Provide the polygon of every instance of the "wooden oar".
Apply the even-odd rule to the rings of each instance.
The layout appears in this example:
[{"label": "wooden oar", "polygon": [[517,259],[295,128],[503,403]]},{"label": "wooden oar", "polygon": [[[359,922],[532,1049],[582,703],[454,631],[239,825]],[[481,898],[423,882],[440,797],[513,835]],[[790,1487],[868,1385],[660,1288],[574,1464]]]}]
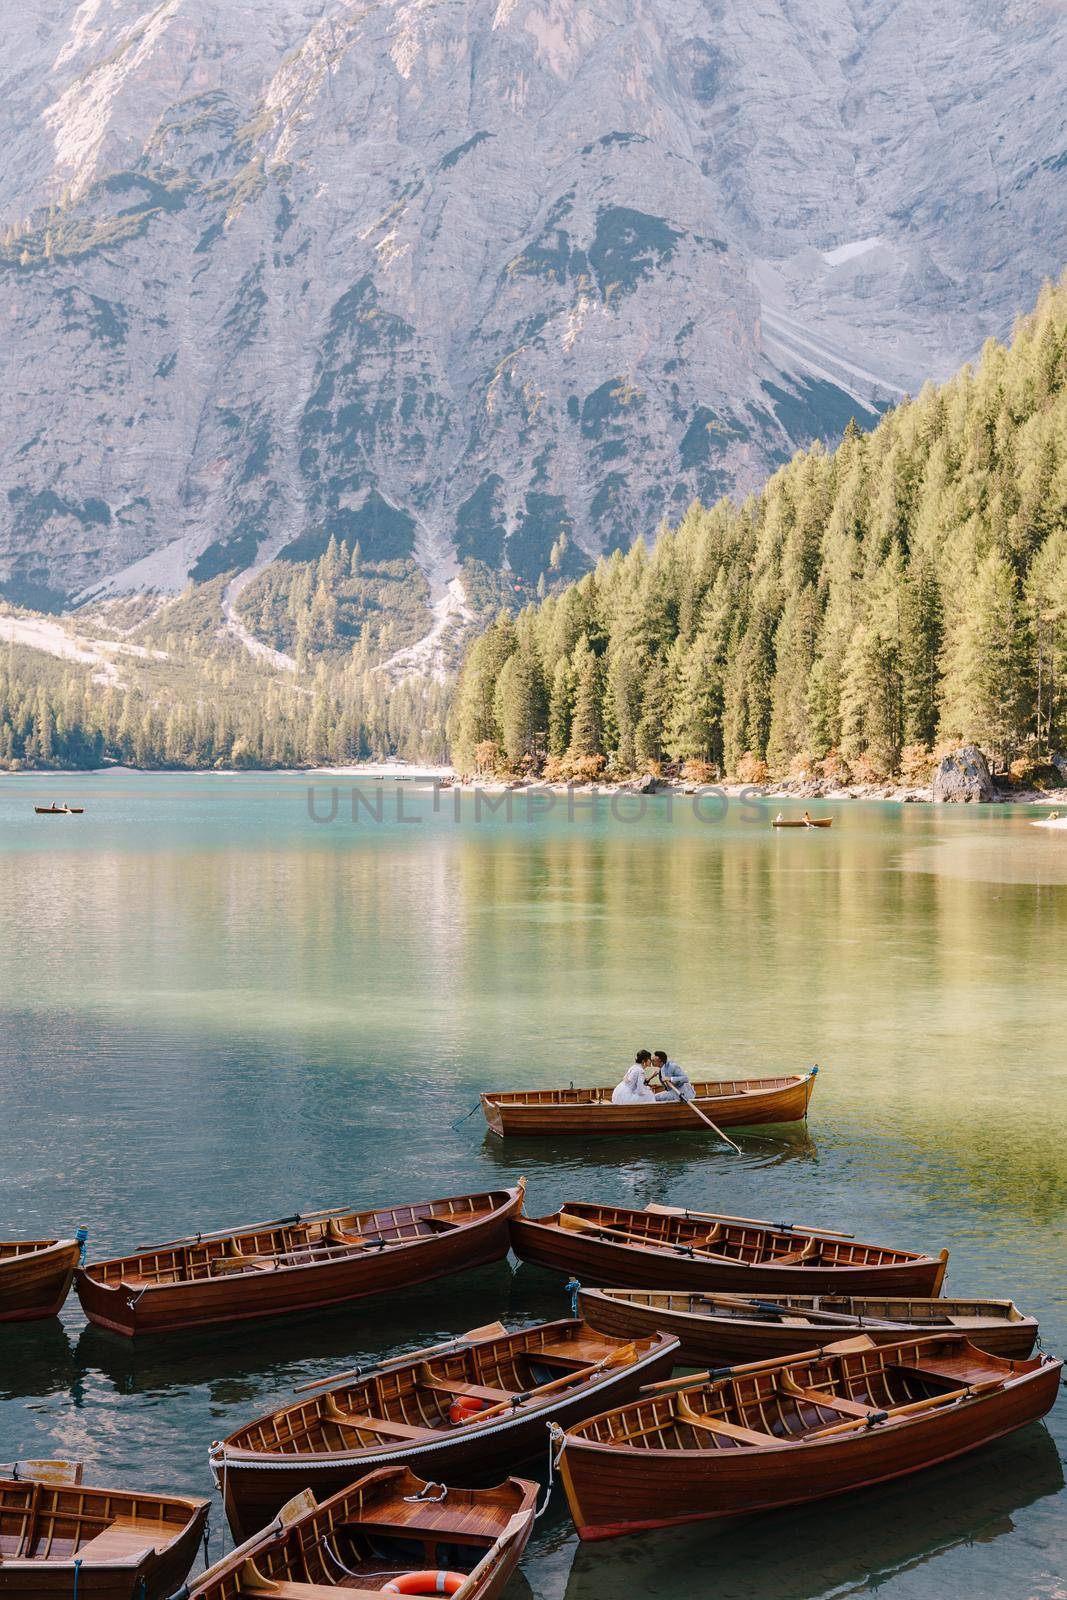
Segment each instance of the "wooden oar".
[{"label": "wooden oar", "polygon": [[444,1343],[406,1353],[366,1369],[357,1368],[327,1376],[295,1386],[293,1393],[300,1394],[324,1387],[332,1387],[347,1382],[374,1378],[379,1374],[446,1352],[455,1352],[477,1342],[507,1336],[508,1331],[502,1323],[497,1322],[470,1331]]},{"label": "wooden oar", "polygon": [[351,1207],[338,1207],[283,1217],[256,1223],[247,1223],[228,1228],[199,1233],[194,1235],[157,1244],[144,1244],[134,1247],[138,1253],[190,1246],[212,1241],[294,1225],[304,1222],[345,1215],[353,1215]]},{"label": "wooden oar", "polygon": [[997,1378],[889,1409],[872,1408],[871,1415],[865,1418],[856,1418],[818,1430],[806,1437],[820,1439],[871,1425],[871,1418],[875,1417],[882,1423],[890,1422],[899,1417],[912,1415],[950,1403],[956,1403],[1002,1387],[1003,1379]]},{"label": "wooden oar", "polygon": [[830,1239],[849,1240],[855,1238],[853,1234],[801,1224],[778,1222],[696,1211],[683,1207],[653,1203],[644,1208],[647,1212],[658,1215],[673,1216],[697,1220],[722,1221],[775,1231],[794,1232]]},{"label": "wooden oar", "polygon": [[652,1395],[673,1390],[684,1390],[741,1376],[789,1367],[821,1359],[825,1352],[820,1348],[790,1354],[788,1358],[778,1357],[740,1365],[708,1370],[643,1386],[640,1391],[641,1395]]},{"label": "wooden oar", "polygon": [[702,1120],[716,1135],[739,1155],[743,1154],[740,1147],[724,1133],[722,1129],[696,1105],[695,1100],[688,1100],[683,1098],[682,1102]]},{"label": "wooden oar", "polygon": [[738,1265],[737,1260],[713,1252],[698,1244],[689,1244],[665,1239],[661,1240],[607,1224],[596,1223],[590,1219],[579,1218],[570,1213],[560,1212],[559,1223],[565,1230],[591,1231],[607,1236],[607,1242],[624,1241],[647,1247],[670,1249],[684,1253],[695,1253],[708,1260]]},{"label": "wooden oar", "polygon": [[[601,1371],[616,1365],[628,1364],[636,1355],[636,1344],[631,1341],[586,1368],[580,1368],[563,1374],[559,1377],[513,1398],[463,1418],[459,1425],[464,1426],[485,1421],[493,1416],[510,1409],[535,1397],[541,1397],[577,1381],[586,1381]],[[530,1354],[536,1358],[536,1350]]]},{"label": "wooden oar", "polygon": [[792,1315],[804,1316],[814,1323],[824,1321],[839,1325],[863,1328],[890,1329],[903,1328],[908,1325],[869,1317],[864,1318],[854,1314],[836,1313],[820,1310],[803,1310],[780,1305],[773,1302],[724,1294],[693,1296],[694,1300],[710,1305],[723,1304],[733,1307],[770,1312],[781,1317]]}]

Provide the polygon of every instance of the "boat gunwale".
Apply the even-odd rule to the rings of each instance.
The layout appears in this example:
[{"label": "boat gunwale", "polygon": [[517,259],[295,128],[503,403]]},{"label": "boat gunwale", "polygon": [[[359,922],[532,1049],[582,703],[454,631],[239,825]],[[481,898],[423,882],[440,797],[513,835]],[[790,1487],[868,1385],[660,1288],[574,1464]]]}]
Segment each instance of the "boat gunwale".
[{"label": "boat gunwale", "polygon": [[[353,1223],[390,1211],[449,1205],[456,1201],[486,1199],[500,1201],[486,1211],[474,1212],[456,1224],[447,1234],[429,1234],[408,1239],[399,1239],[372,1246],[370,1255],[354,1238],[351,1250],[324,1259],[285,1263],[278,1260],[268,1273],[271,1279],[311,1270],[394,1255],[398,1250],[407,1250],[453,1238],[506,1217],[518,1198],[520,1202],[525,1189],[521,1184],[508,1189],[494,1190],[360,1212],[339,1212],[320,1220]],[[199,1247],[191,1239],[189,1244],[165,1244],[121,1256],[102,1258],[78,1269],[77,1279],[89,1279],[98,1290],[135,1295],[137,1300],[156,1292],[170,1292],[248,1282],[264,1277],[264,1273],[250,1264],[247,1270],[214,1277],[171,1279],[145,1282],[120,1275],[109,1280],[97,1275],[101,1268],[131,1267],[149,1257]],[[270,1225],[203,1237],[202,1244],[225,1245],[272,1231]],[[288,1253],[297,1254],[311,1249],[307,1243],[293,1245]],[[217,1259],[228,1259],[221,1253]]]},{"label": "boat gunwale", "polygon": [[[824,1270],[842,1274],[866,1271],[876,1267],[939,1265],[942,1257],[891,1246],[884,1246],[844,1237],[806,1232],[802,1226],[782,1228],[739,1217],[722,1216],[721,1223],[765,1236],[781,1235],[797,1243],[811,1241],[823,1247],[869,1252],[872,1259],[840,1262],[830,1265],[820,1263]],[[623,1217],[640,1218],[659,1215],[668,1227],[662,1239],[647,1239],[599,1237],[587,1239],[587,1243],[599,1247],[675,1257],[685,1241],[672,1241],[667,1235],[671,1226],[696,1220],[686,1216],[673,1216],[595,1202],[564,1201],[557,1211],[538,1218],[521,1215],[513,1220],[519,1225],[540,1228],[549,1235],[582,1238],[582,1232],[568,1230],[559,1223],[562,1214],[580,1215],[584,1212],[610,1212]],[[751,1260],[741,1257],[729,1260],[732,1267],[772,1268],[777,1272],[808,1274],[812,1263],[782,1261],[769,1255]],[[707,1258],[708,1267],[715,1266],[714,1259]]]},{"label": "boat gunwale", "polygon": [[[983,1305],[1002,1309],[1003,1316],[976,1314],[976,1319],[1007,1327],[1038,1326],[1038,1319],[1021,1311],[1012,1298],[982,1299],[965,1297],[881,1296],[857,1294],[788,1295],[771,1290],[758,1293],[761,1300],[782,1302],[781,1310],[787,1314],[792,1308],[797,1315],[807,1317],[812,1328],[839,1329],[843,1339],[849,1331],[848,1327],[835,1321],[819,1321],[819,1310],[789,1306],[792,1299],[814,1298],[885,1305],[907,1301],[944,1308],[947,1315],[952,1315],[952,1307],[962,1305]],[[683,1318],[698,1324],[722,1320],[748,1328],[765,1329],[780,1326],[755,1316],[747,1317],[740,1314],[746,1308],[726,1306],[718,1312],[710,1308],[706,1312],[654,1306],[636,1296],[670,1295],[694,1299],[715,1299],[716,1291],[709,1289],[652,1289],[582,1285],[580,1295],[605,1299],[614,1304],[627,1304],[652,1313],[658,1310],[672,1318]],[[975,1330],[946,1326],[932,1329],[931,1337],[941,1334],[968,1333]],[[917,1322],[886,1318],[895,1327],[905,1329],[924,1326]],[[756,1291],[741,1291],[721,1291],[725,1299],[748,1297]],[[877,1312],[850,1312],[862,1321],[864,1314],[877,1319]],[[857,1333],[869,1331],[858,1325],[853,1331]],[[806,1331],[798,1326],[796,1330],[798,1338]]]},{"label": "boat gunwale", "polygon": [[[480,1097],[483,1105],[502,1105],[511,1109],[527,1106],[537,1109],[584,1109],[609,1110],[613,1103],[610,1098],[614,1085],[601,1084],[562,1089],[483,1091]],[[698,1104],[713,1103],[719,1100],[737,1098],[745,1094],[767,1098],[802,1087],[814,1076],[810,1070],[806,1072],[758,1078],[705,1078],[692,1080]],[[712,1085],[723,1086],[721,1094],[700,1093]],[[607,1100],[573,1098],[587,1095],[607,1096]],[[667,1106],[677,1104],[674,1100],[658,1102]]]}]

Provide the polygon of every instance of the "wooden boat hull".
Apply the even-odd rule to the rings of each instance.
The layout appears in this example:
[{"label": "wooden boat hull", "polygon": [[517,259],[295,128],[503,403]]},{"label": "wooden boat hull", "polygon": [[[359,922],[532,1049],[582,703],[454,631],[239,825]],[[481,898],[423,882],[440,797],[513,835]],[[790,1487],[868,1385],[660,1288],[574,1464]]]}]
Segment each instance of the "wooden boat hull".
[{"label": "wooden boat hull", "polygon": [[808,821],[788,819],[774,820],[771,826],[777,829],[800,829],[821,828],[826,829],[832,826],[833,818],[813,818]]},{"label": "wooden boat hull", "polygon": [[[185,1520],[173,1525],[173,1537],[158,1540],[163,1548],[152,1548],[147,1534],[144,1553],[138,1560],[137,1535],[132,1536],[133,1551],[123,1557],[96,1554],[84,1543],[78,1552],[81,1563],[75,1575],[74,1558],[59,1560],[29,1559],[18,1549],[5,1548],[0,1564],[0,1595],[25,1600],[66,1600],[75,1594],[97,1600],[164,1600],[185,1580],[199,1551],[209,1511],[208,1502],[170,1500],[166,1505]],[[55,1509],[58,1529],[68,1528],[79,1504],[104,1504],[103,1522],[131,1515],[150,1516],[165,1497],[113,1491],[33,1484],[39,1508]],[[0,1483],[0,1494],[15,1487]],[[23,1491],[29,1486],[24,1479],[16,1486]]]},{"label": "wooden boat hull", "polygon": [[[821,1348],[861,1331],[876,1344],[893,1344],[912,1332],[934,1331],[921,1322],[900,1323],[889,1329],[865,1325],[861,1329],[818,1321],[815,1312],[812,1321],[800,1326],[737,1316],[716,1315],[710,1306],[703,1311],[688,1309],[689,1294],[651,1291],[611,1292],[583,1288],[579,1295],[579,1314],[594,1328],[620,1338],[644,1337],[657,1329],[680,1339],[679,1364],[697,1367],[788,1356],[800,1348]],[[1038,1330],[1037,1320],[1017,1313],[1013,1316],[981,1316],[982,1303],[934,1299],[919,1303],[953,1316],[953,1307],[972,1306],[976,1314],[957,1326],[978,1349],[1006,1358],[1028,1358],[1033,1352]],[[914,1302],[870,1297],[854,1299],[832,1296],[834,1311],[864,1315],[888,1320],[901,1314]],[[785,1304],[787,1297],[775,1297]]]},{"label": "wooden boat hull", "polygon": [[451,1231],[407,1242],[402,1247],[329,1260],[240,1275],[146,1285],[133,1276],[106,1283],[93,1274],[108,1263],[93,1264],[77,1272],[74,1286],[86,1314],[94,1323],[130,1337],[179,1331],[313,1311],[399,1290],[504,1258],[509,1248],[508,1221],[522,1205],[522,1186],[490,1196],[492,1207]]},{"label": "wooden boat hull", "polygon": [[58,1315],[68,1295],[80,1255],[80,1245],[72,1240],[36,1241],[26,1244],[0,1244],[0,1322],[44,1319]]},{"label": "wooden boat hull", "polygon": [[936,1296],[946,1268],[943,1259],[917,1256],[899,1262],[839,1266],[711,1261],[584,1234],[567,1233],[540,1220],[517,1216],[510,1223],[512,1249],[522,1259],[597,1286],[686,1289],[746,1293],[769,1291],[803,1294],[826,1293],[919,1296]]},{"label": "wooden boat hull", "polygon": [[[368,1473],[319,1503],[305,1490],[288,1502],[280,1516],[207,1571],[173,1600],[234,1600],[235,1595],[262,1592],[265,1599],[275,1584],[313,1585],[316,1597],[331,1589],[359,1600],[375,1597],[401,1550],[421,1549],[422,1569],[440,1572],[448,1554],[460,1554],[464,1600],[499,1600],[515,1571],[530,1536],[535,1518],[538,1484],[513,1477],[485,1491],[463,1491],[450,1484],[438,1500],[441,1485],[424,1482],[402,1467],[388,1467]],[[369,1571],[357,1555],[341,1560],[339,1541],[353,1534],[372,1539]],[[390,1536],[404,1540],[399,1549],[389,1550]]]},{"label": "wooden boat hull", "polygon": [[[533,1092],[530,1097],[488,1092],[480,1098],[489,1130],[499,1136],[600,1136],[685,1131],[712,1134],[706,1123],[686,1104],[675,1100],[613,1105],[610,1086],[585,1090]],[[815,1081],[814,1073],[774,1079],[728,1080],[695,1084],[698,1107],[720,1127],[749,1127],[802,1121],[806,1116]]]},{"label": "wooden boat hull", "polygon": [[265,1525],[291,1497],[309,1485],[318,1500],[338,1492],[362,1473],[381,1465],[403,1465],[420,1477],[467,1487],[491,1482],[525,1462],[542,1459],[547,1449],[547,1422],[571,1426],[604,1409],[605,1403],[623,1404],[636,1397],[642,1385],[668,1377],[677,1359],[677,1343],[663,1336],[654,1350],[631,1365],[603,1373],[595,1384],[564,1399],[556,1398],[528,1414],[501,1418],[500,1423],[480,1429],[459,1429],[453,1437],[428,1443],[397,1444],[329,1456],[306,1454],[288,1458],[263,1456],[242,1461],[238,1452],[213,1457],[211,1463],[234,1537],[239,1540]]},{"label": "wooden boat hull", "polygon": [[887,1482],[964,1455],[1043,1417],[1056,1400],[1062,1364],[1048,1359],[1039,1371],[1009,1381],[1003,1388],[948,1411],[931,1413],[904,1426],[899,1424],[755,1450],[629,1450],[568,1436],[559,1469],[580,1538],[597,1541],[633,1532],[808,1503]]}]

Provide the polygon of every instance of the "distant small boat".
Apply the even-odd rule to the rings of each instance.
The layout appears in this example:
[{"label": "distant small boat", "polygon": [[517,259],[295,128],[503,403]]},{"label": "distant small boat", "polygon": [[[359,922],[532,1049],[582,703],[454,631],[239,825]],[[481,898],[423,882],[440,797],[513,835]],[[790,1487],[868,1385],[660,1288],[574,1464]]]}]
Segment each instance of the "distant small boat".
[{"label": "distant small boat", "polygon": [[207,1571],[171,1600],[233,1600],[234,1595],[266,1600],[272,1595],[312,1600],[336,1592],[339,1599],[377,1596],[450,1594],[458,1600],[497,1600],[508,1584],[533,1528],[538,1488],[533,1482],[513,1477],[491,1488],[471,1490],[424,1482],[400,1465],[371,1472],[320,1504],[307,1488],[284,1504],[273,1521]]},{"label": "distant small boat", "polygon": [[54,804],[48,806],[34,806],[35,813],[39,815],[79,815],[84,813],[84,807],[72,807],[65,804],[61,806]]},{"label": "distant small boat", "polygon": [[833,817],[801,819],[785,819],[780,816],[775,818],[772,824],[774,828],[796,829],[817,828],[831,828],[833,821]]},{"label": "distant small boat", "polygon": [[71,1600],[72,1595],[94,1600],[164,1600],[184,1581],[197,1554],[207,1520],[208,1502],[199,1499],[143,1493],[139,1490],[82,1487],[82,1463],[62,1461],[24,1461],[0,1467],[0,1528],[3,1534],[0,1561],[0,1595],[39,1600]]},{"label": "distant small boat", "polygon": [[1067,816],[1061,816],[1054,811],[1049,817],[1031,821],[1031,825],[1036,827],[1056,829],[1067,829]]},{"label": "distant small boat", "polygon": [[0,1241],[0,1322],[44,1319],[58,1314],[68,1295],[81,1250],[80,1242],[72,1239],[26,1241]]},{"label": "distant small boat", "polygon": [[[482,1093],[482,1108],[490,1131],[502,1137],[516,1135],[579,1136],[708,1130],[705,1122],[693,1114],[690,1101],[650,1101],[625,1104],[613,1104],[611,1085],[588,1088],[552,1089]],[[694,1082],[696,1106],[721,1127],[742,1127],[803,1121],[815,1084],[815,1070],[803,1074],[753,1079],[722,1079]]]}]

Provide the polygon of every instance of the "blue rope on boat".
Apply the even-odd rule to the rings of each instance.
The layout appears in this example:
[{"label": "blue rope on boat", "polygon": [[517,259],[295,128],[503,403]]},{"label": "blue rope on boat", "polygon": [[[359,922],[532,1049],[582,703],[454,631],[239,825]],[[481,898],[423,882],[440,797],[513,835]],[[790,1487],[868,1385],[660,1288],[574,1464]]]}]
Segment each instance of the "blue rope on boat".
[{"label": "blue rope on boat", "polygon": [[571,1312],[573,1317],[578,1317],[579,1313],[579,1306],[578,1297],[581,1287],[581,1283],[577,1278],[572,1276],[565,1285],[565,1292],[569,1292],[571,1299]]},{"label": "blue rope on boat", "polygon": [[81,1265],[85,1265],[87,1254],[86,1248],[88,1237],[88,1231],[85,1227],[80,1227],[76,1230],[75,1237],[75,1242],[79,1245],[80,1253],[79,1261]]},{"label": "blue rope on boat", "polygon": [[73,1594],[74,1600],[77,1600],[79,1584],[80,1571],[82,1564],[81,1559],[75,1559],[74,1564],[74,1579]]}]

